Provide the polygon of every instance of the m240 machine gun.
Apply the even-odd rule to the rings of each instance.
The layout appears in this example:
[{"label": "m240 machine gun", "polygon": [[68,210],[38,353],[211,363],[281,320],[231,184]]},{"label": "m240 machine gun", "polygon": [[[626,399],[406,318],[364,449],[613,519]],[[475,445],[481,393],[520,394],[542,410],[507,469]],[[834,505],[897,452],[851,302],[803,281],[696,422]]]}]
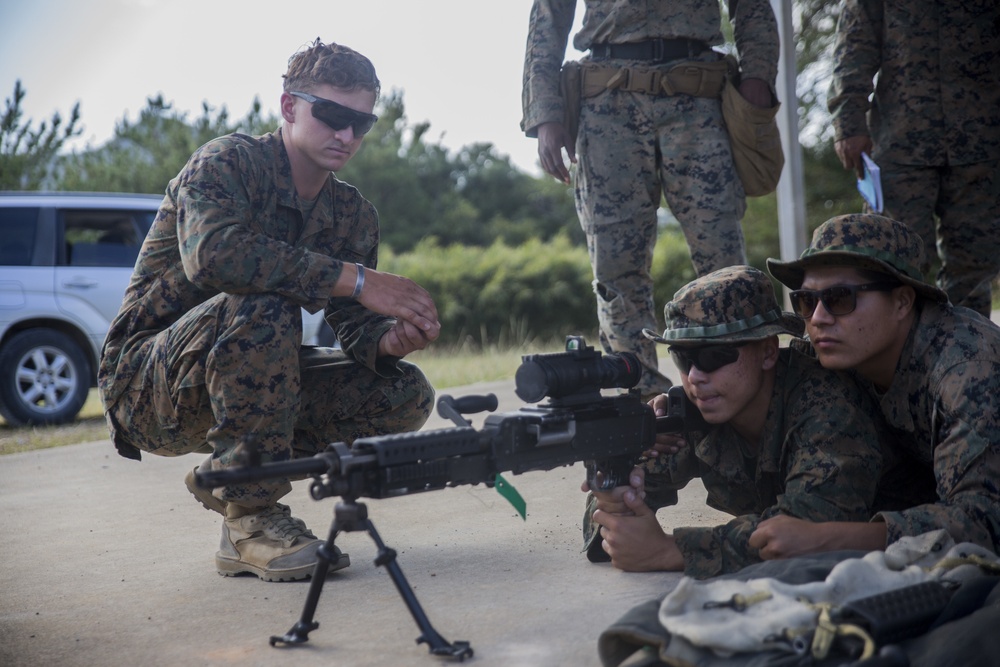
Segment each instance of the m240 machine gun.
[{"label": "m240 machine gun", "polygon": [[[461,415],[497,410],[497,396],[438,397],[438,413],[456,423],[454,427],[357,439],[352,445],[336,442],[312,457],[288,461],[262,463],[251,448],[244,466],[196,473],[197,485],[208,488],[268,479],[312,477],[310,496],[316,500],[339,496],[328,538],[320,550],[301,618],[284,636],[271,636],[270,645],[292,645],[307,642],[309,633],[320,625],[313,618],[333,553],[332,545],[340,532],[366,531],[377,546],[376,565],[385,566],[421,632],[416,642],[428,644],[431,654],[461,659],[474,655],[467,641],[448,642],[432,626],[396,561],[396,552],[384,544],[360,498],[388,498],[468,484],[494,486],[525,517],[525,502],[500,474],[542,471],[584,462],[591,488],[608,489],[625,483],[637,459],[654,445],[656,432],[687,432],[690,411],[680,387],[671,388],[669,414],[658,419],[633,388],[641,377],[641,365],[631,353],[600,355],[580,337],[568,336],[565,352],[524,356],[515,376],[515,393],[527,403],[548,402],[512,412],[487,415],[482,429],[477,430]],[[631,390],[608,397],[600,392],[612,388]]]}]

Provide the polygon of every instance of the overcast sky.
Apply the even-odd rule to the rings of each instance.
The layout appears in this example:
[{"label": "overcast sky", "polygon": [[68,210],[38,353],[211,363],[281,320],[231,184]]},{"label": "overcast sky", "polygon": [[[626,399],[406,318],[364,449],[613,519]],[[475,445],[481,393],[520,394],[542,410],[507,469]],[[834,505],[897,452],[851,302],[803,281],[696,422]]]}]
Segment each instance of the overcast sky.
[{"label": "overcast sky", "polygon": [[535,140],[525,138],[519,128],[522,65],[531,0],[285,0],[279,3],[250,0],[1,0],[0,5],[0,95],[6,102],[19,78],[27,92],[22,107],[35,126],[56,111],[67,118],[74,103],[80,102],[83,133],[75,146],[99,145],[111,137],[115,123],[125,117],[136,120],[148,97],[159,94],[192,119],[200,115],[202,102],[229,109],[231,119],[244,116],[258,95],[266,112],[275,112],[289,55],[316,38],[345,44],[367,55],[376,66],[385,94],[394,88],[403,91],[408,123],[431,122],[428,138],[453,150],[475,142],[491,142],[520,168],[538,174]]}]

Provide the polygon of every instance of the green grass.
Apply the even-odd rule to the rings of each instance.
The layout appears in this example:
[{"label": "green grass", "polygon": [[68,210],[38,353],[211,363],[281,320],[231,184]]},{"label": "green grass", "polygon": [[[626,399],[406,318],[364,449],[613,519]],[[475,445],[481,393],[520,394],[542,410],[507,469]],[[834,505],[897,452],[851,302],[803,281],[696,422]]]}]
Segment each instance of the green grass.
[{"label": "green grass", "polygon": [[[471,384],[512,379],[524,354],[558,352],[563,349],[565,343],[558,341],[550,344],[530,343],[516,347],[487,346],[484,350],[470,347],[454,348],[432,348],[409,355],[406,359],[419,365],[437,391]],[[0,455],[22,452],[105,439],[109,437],[97,391],[93,388],[76,421],[66,425],[39,427],[11,427],[0,417]]]}]

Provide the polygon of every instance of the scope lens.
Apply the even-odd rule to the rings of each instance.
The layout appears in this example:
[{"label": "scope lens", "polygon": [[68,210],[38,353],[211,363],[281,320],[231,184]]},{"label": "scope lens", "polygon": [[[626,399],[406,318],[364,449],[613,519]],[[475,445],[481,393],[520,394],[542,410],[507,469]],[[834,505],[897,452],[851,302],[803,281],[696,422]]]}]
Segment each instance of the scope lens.
[{"label": "scope lens", "polygon": [[536,403],[547,397],[558,399],[573,395],[598,392],[603,388],[630,388],[636,385],[641,377],[641,366],[635,354],[624,352],[610,354],[602,356],[598,354],[583,358],[569,354],[533,355],[525,356],[515,375],[515,393],[525,402]]}]

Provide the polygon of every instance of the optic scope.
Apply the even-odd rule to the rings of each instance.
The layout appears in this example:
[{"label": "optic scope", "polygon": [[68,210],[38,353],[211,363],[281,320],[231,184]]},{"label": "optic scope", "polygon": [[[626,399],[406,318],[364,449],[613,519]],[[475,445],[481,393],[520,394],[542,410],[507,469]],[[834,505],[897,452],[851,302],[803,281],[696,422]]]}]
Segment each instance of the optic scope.
[{"label": "optic scope", "polygon": [[529,403],[537,403],[547,397],[558,400],[571,399],[575,397],[591,397],[604,388],[633,388],[639,381],[643,370],[636,355],[626,352],[603,355],[587,345],[582,336],[567,336],[566,352],[529,355],[522,356],[522,363],[515,374],[515,392],[520,399]]}]

